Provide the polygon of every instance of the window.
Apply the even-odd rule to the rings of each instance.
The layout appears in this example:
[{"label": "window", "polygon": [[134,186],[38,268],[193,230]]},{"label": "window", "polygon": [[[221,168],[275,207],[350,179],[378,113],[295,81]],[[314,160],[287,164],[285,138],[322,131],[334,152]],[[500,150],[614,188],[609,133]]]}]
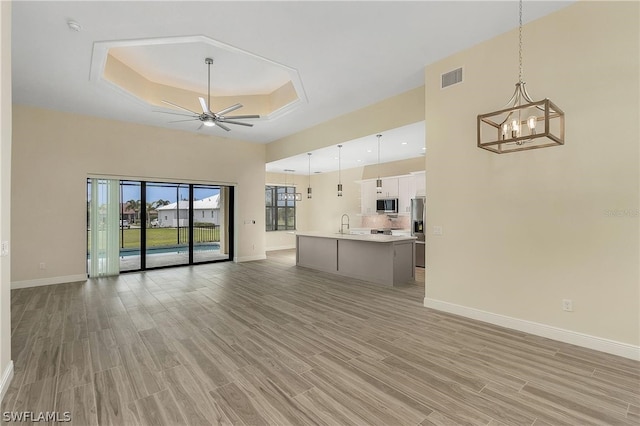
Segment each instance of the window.
[{"label": "window", "polygon": [[[294,197],[295,191],[295,187],[283,186],[266,186],[265,190],[266,224],[266,231],[296,230],[296,202]],[[288,197],[285,197],[285,194],[292,194]]]}]

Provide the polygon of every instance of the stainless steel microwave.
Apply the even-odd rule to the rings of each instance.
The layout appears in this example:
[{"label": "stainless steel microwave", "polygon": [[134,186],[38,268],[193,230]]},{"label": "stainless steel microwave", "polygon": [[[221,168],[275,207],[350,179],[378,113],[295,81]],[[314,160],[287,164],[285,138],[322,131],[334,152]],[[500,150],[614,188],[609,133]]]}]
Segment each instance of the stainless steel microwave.
[{"label": "stainless steel microwave", "polygon": [[376,199],[376,209],[378,213],[398,213],[398,198],[388,198],[386,199]]}]

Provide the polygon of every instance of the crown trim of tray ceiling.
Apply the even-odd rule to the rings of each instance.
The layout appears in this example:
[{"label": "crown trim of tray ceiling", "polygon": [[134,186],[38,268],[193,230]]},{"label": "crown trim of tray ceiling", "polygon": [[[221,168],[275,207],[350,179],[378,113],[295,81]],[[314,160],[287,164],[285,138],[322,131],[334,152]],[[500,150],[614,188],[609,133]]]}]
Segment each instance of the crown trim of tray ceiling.
[{"label": "crown trim of tray ceiling", "polygon": [[[272,120],[283,116],[308,101],[298,71],[293,68],[204,36],[195,36],[109,41],[102,41],[94,43],[90,74],[90,81],[117,91],[143,105],[164,108],[163,99],[168,99],[195,111],[199,110],[198,97],[206,93],[207,78],[204,57],[214,58],[211,72],[212,78],[212,105],[226,105],[232,103],[243,103],[245,113],[261,115],[261,119]],[[192,83],[175,73],[180,73],[179,67],[189,67]],[[159,69],[158,61],[177,65],[167,65],[167,69]]]}]

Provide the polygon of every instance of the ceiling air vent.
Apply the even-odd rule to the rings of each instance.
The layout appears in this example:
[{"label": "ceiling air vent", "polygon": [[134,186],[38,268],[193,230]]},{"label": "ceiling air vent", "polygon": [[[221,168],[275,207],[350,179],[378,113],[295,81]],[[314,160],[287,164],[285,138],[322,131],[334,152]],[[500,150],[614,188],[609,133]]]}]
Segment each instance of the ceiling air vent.
[{"label": "ceiling air vent", "polygon": [[445,88],[452,85],[462,82],[462,67],[456,69],[441,75],[441,88]]}]

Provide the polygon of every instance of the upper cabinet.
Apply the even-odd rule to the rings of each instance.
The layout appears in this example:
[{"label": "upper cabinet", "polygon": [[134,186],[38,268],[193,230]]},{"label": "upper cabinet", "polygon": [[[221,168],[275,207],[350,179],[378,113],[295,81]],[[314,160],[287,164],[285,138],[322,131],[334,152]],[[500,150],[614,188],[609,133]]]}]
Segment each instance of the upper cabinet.
[{"label": "upper cabinet", "polygon": [[425,188],[425,172],[418,172],[410,175],[386,178],[382,178],[382,193],[377,193],[376,183],[376,179],[372,179],[361,182],[361,214],[365,215],[377,213],[376,208],[376,200],[382,198],[398,198],[398,214],[410,214],[411,199],[417,196],[424,196]]},{"label": "upper cabinet", "polygon": [[412,176],[405,176],[398,178],[399,189],[398,198],[399,198],[398,211],[399,214],[406,213],[410,213],[411,209],[411,199],[415,197],[416,193],[416,179]]},{"label": "upper cabinet", "polygon": [[418,196],[426,196],[426,172],[422,171],[423,172],[417,172],[413,174],[415,183],[415,195]]},{"label": "upper cabinet", "polygon": [[399,178],[383,178],[382,181],[382,193],[377,193],[377,198],[395,198],[399,196]]},{"label": "upper cabinet", "polygon": [[363,215],[370,214],[376,214],[376,184],[375,180],[369,180],[361,182],[361,212]]}]

